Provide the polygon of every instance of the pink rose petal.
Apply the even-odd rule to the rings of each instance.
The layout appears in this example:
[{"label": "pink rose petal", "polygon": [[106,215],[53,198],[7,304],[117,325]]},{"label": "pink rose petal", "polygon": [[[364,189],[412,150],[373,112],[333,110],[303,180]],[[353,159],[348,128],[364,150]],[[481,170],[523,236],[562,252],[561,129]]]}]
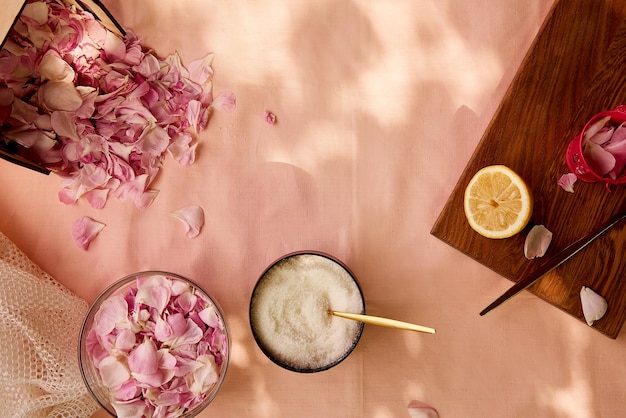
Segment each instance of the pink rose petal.
[{"label": "pink rose petal", "polygon": [[189,165],[194,163],[195,159],[195,152],[198,145],[193,143],[193,139],[191,135],[185,132],[183,132],[176,135],[173,141],[168,148],[168,152],[180,165]]},{"label": "pink rose petal", "polygon": [[612,170],[613,170],[616,164],[616,159],[611,153],[607,151],[601,146],[592,142],[587,142],[583,149],[583,155],[587,163],[593,172],[599,176],[602,177],[608,174]]},{"label": "pink rose petal", "polygon": [[73,82],[75,75],[73,68],[65,61],[60,56],[55,50],[48,50],[43,56],[39,65],[39,69],[41,76],[44,80],[49,80],[55,82],[64,82],[71,83],[74,88]]},{"label": "pink rose petal", "polygon": [[141,418],[146,416],[146,412],[147,406],[143,400],[139,399],[132,399],[127,401],[117,400],[112,400],[112,405],[115,410],[117,416],[127,418]]},{"label": "pink rose petal", "polygon": [[[612,138],[610,143],[605,146],[604,149],[615,157],[615,165],[608,174],[612,179],[616,179],[620,175],[624,169],[626,165],[626,140],[623,138],[618,138],[615,142],[613,138]],[[626,129],[624,128],[619,128],[616,132],[622,134]]]},{"label": "pink rose petal", "polygon": [[77,130],[77,126],[75,118],[71,112],[60,111],[56,111],[51,113],[51,123],[52,127],[57,134],[71,139],[75,141],[80,141],[80,139]]},{"label": "pink rose petal", "polygon": [[606,125],[610,120],[610,116],[607,116],[603,118],[598,120],[591,125],[586,129],[582,139],[583,145],[584,145],[587,140],[592,137],[604,127],[606,126]]},{"label": "pink rose petal", "polygon": [[157,196],[159,192],[158,190],[147,190],[138,196],[134,198],[135,206],[140,209],[144,209],[148,207],[153,203]]},{"label": "pink rose petal", "polygon": [[566,191],[572,193],[574,193],[574,189],[573,185],[578,180],[577,176],[573,173],[568,173],[563,175],[562,175],[558,181],[557,184],[561,187]]},{"label": "pink rose petal", "polygon": [[84,194],[84,195],[87,200],[91,206],[95,209],[101,209],[105,206],[107,199],[109,191],[108,189],[94,189]]},{"label": "pink rose petal", "polygon": [[139,286],[137,292],[135,299],[135,303],[141,303],[149,306],[155,308],[159,315],[161,315],[171,296],[171,284],[169,279],[161,275],[153,275],[146,281]]},{"label": "pink rose petal", "polygon": [[277,120],[277,119],[276,115],[273,112],[267,111],[265,113],[265,118],[266,122],[272,125],[276,124]]},{"label": "pink rose petal", "polygon": [[544,256],[551,242],[553,235],[554,234],[542,225],[535,225],[529,232],[525,240],[524,249],[524,254],[527,259],[533,259]]},{"label": "pink rose petal", "polygon": [[205,85],[210,79],[213,74],[213,71],[211,65],[213,60],[214,54],[210,53],[204,57],[198,60],[191,62],[188,67],[189,71],[189,78],[200,85]]},{"label": "pink rose petal", "polygon": [[25,5],[21,13],[21,16],[31,19],[38,24],[42,25],[48,22],[48,17],[49,9],[47,3],[40,1],[31,3]]},{"label": "pink rose petal", "polygon": [[140,391],[135,380],[131,379],[123,383],[112,391],[115,399],[122,401],[128,401],[133,399],[137,397]]},{"label": "pink rose petal", "polygon": [[212,385],[217,382],[219,376],[214,356],[209,354],[207,355],[202,355],[197,358],[195,362],[197,366],[193,372],[187,377],[187,385],[193,394],[198,395],[204,392]]},{"label": "pink rose petal", "polygon": [[115,388],[121,385],[130,379],[131,375],[127,367],[115,356],[108,356],[99,363],[99,372],[104,385],[108,387]]},{"label": "pink rose petal", "polygon": [[136,342],[136,337],[134,332],[129,329],[123,329],[118,332],[115,341],[115,348],[120,350],[129,351],[133,348]]},{"label": "pink rose petal", "polygon": [[211,107],[215,109],[220,111],[229,112],[233,111],[236,107],[236,100],[235,95],[231,92],[226,92],[217,96],[213,102],[211,103]]},{"label": "pink rose petal", "polygon": [[104,42],[104,47],[103,49],[105,53],[107,58],[114,62],[123,60],[126,54],[126,47],[122,39],[116,35],[107,30],[106,35]]},{"label": "pink rose petal", "polygon": [[218,328],[219,324],[219,317],[217,311],[214,306],[210,306],[198,313],[200,317],[204,323],[213,328]]},{"label": "pink rose petal", "polygon": [[134,349],[130,353],[128,357],[128,367],[133,375],[137,374],[142,375],[148,375],[156,373],[158,369],[158,358],[156,344],[150,339],[146,339]]},{"label": "pink rose petal", "polygon": [[195,205],[191,205],[172,212],[171,214],[176,218],[180,220],[185,226],[186,232],[186,236],[190,238],[196,237],[200,232],[205,220],[204,217],[204,212],[202,207]]},{"label": "pink rose petal", "polygon": [[38,91],[39,102],[43,108],[49,111],[61,110],[62,111],[75,111],[79,109],[83,102],[81,95],[78,92],[72,82],[62,81],[49,81],[41,86]]},{"label": "pink rose petal", "polygon": [[588,141],[600,145],[606,144],[605,143],[610,140],[614,132],[614,127],[612,126],[606,126],[602,128],[597,132],[597,133],[589,138]]},{"label": "pink rose petal", "polygon": [[128,314],[128,305],[125,299],[121,296],[112,296],[103,302],[99,310],[94,317],[94,324],[93,329],[97,336],[102,337],[112,332],[116,325],[125,321]]},{"label": "pink rose petal", "polygon": [[86,251],[88,249],[91,242],[102,230],[106,225],[86,216],[78,219],[72,224],[72,235],[78,247]]}]

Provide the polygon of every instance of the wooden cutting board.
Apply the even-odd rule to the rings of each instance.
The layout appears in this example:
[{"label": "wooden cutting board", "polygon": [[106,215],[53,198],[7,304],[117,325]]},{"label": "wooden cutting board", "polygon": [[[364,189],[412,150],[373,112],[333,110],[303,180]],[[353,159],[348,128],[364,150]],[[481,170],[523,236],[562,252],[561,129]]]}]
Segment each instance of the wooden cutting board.
[{"label": "wooden cutting board", "polygon": [[[569,172],[565,157],[567,145],[593,115],[626,103],[626,0],[557,0],[545,21],[492,120],[431,231],[434,236],[514,282],[535,270],[550,257],[606,221],[626,205],[626,185],[612,187],[611,193],[600,183],[576,182],[574,194],[565,191],[556,184],[560,176]],[[528,291],[584,322],[579,294],[582,286],[590,287],[608,300],[608,312],[593,327],[608,337],[617,338],[626,316],[626,223],[616,227],[593,243],[569,261],[547,275],[530,287]],[[487,239],[474,232],[467,223],[463,209],[463,192],[470,179],[481,167],[504,163],[522,176],[532,190],[535,204],[531,221],[524,231],[514,237],[502,240]],[[523,254],[523,245],[527,233],[533,224],[543,224],[554,233],[553,240],[544,258],[528,261]],[[498,309],[506,309],[505,305],[487,315],[498,315]],[[477,315],[486,306],[477,306]]]}]

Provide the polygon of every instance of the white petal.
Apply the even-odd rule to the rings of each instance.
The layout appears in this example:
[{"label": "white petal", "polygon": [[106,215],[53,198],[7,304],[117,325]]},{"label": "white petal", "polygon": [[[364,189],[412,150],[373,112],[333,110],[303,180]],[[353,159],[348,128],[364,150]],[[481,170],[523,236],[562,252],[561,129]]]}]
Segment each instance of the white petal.
[{"label": "white petal", "polygon": [[203,209],[199,206],[195,205],[191,205],[172,212],[172,215],[181,221],[185,225],[186,229],[186,233],[187,237],[192,238],[198,235],[204,223],[204,213]]},{"label": "white petal", "polygon": [[583,286],[580,291],[580,295],[583,313],[586,321],[589,326],[592,326],[594,322],[601,319],[607,311],[608,305],[607,301],[601,296],[591,289]]},{"label": "white petal", "polygon": [[438,418],[439,415],[436,409],[422,402],[413,400],[415,401],[411,401],[408,407],[408,411],[411,418]]},{"label": "white petal", "polygon": [[551,242],[553,233],[542,225],[535,225],[529,232],[526,238],[524,246],[524,254],[527,259],[532,259],[544,256]]}]

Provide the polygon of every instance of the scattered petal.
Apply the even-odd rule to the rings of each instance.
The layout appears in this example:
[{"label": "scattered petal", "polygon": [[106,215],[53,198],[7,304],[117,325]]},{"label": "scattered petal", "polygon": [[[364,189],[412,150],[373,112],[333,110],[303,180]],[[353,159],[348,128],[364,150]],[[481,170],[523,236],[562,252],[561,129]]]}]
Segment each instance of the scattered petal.
[{"label": "scattered petal", "polygon": [[270,111],[266,111],[265,114],[265,118],[266,122],[272,125],[276,124],[277,120],[277,119],[276,115],[272,112]]},{"label": "scattered petal", "polygon": [[524,246],[524,254],[527,259],[533,259],[544,256],[552,240],[553,233],[547,229],[544,225],[535,225],[529,232],[526,238]]},{"label": "scattered petal", "polygon": [[186,230],[186,237],[191,238],[196,237],[200,232],[205,220],[204,217],[204,212],[202,207],[195,205],[191,205],[172,212],[171,214],[176,218],[180,220],[185,226]]},{"label": "scattered petal", "polygon": [[144,209],[148,207],[153,203],[157,196],[159,192],[158,190],[147,190],[134,199],[136,207],[140,209]]},{"label": "scattered petal", "polygon": [[569,173],[562,175],[558,181],[557,184],[561,187],[566,191],[572,193],[574,193],[574,184],[577,180],[577,176],[573,173]]},{"label": "scattered petal", "polygon": [[90,243],[100,232],[106,225],[86,216],[78,219],[72,224],[72,235],[78,247],[86,251],[89,247]]},{"label": "scattered petal", "polygon": [[605,314],[608,307],[608,303],[604,298],[588,287],[583,286],[580,292],[580,296],[584,318],[589,326],[592,326],[594,322],[601,319]]},{"label": "scattered petal", "polygon": [[101,189],[96,188],[85,193],[84,195],[87,200],[91,206],[95,209],[101,209],[105,206],[109,191],[107,188]]},{"label": "scattered petal", "polygon": [[411,418],[438,418],[439,416],[438,411],[434,408],[420,401],[413,400],[409,403],[408,410],[409,414]]},{"label": "scattered petal", "polygon": [[214,101],[211,103],[211,107],[217,110],[226,112],[230,112],[234,110],[236,106],[236,100],[235,95],[231,92],[225,92],[216,97]]},{"label": "scattered petal", "polygon": [[193,61],[189,65],[189,76],[191,80],[201,85],[205,85],[210,79],[213,74],[211,65],[213,60],[214,54],[210,53],[204,57],[198,60]]}]

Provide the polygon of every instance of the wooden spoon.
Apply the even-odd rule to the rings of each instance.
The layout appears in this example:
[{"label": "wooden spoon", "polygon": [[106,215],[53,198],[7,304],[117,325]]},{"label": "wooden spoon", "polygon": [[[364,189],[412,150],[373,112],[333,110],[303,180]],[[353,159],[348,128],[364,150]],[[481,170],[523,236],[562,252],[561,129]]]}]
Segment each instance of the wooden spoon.
[{"label": "wooden spoon", "polygon": [[329,313],[336,316],[369,324],[392,328],[407,330],[432,334],[435,334],[435,329],[415,324],[400,321],[391,319],[374,316],[334,311],[330,310]]}]

